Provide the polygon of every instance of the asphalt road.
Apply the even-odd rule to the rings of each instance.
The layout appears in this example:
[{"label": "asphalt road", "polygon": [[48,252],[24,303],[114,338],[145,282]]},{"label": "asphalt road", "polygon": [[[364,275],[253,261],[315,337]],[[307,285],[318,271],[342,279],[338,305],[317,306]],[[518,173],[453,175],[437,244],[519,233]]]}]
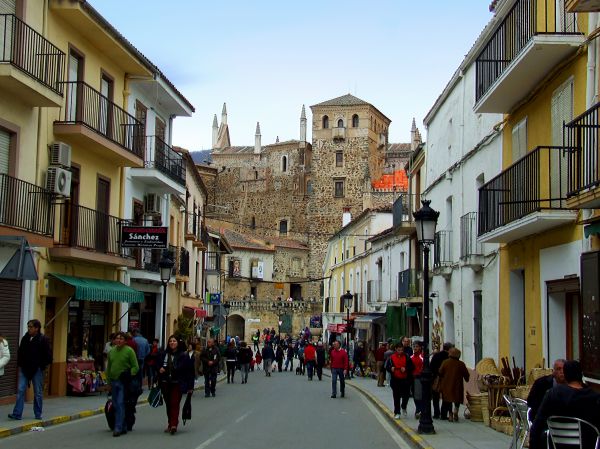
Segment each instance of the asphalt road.
[{"label": "asphalt road", "polygon": [[196,392],[193,399],[192,421],[185,426],[180,424],[178,433],[173,436],[162,432],[166,425],[166,414],[163,407],[154,409],[146,405],[138,407],[137,421],[133,431],[115,439],[108,428],[103,415],[50,427],[43,432],[29,432],[2,439],[2,449],[43,448],[91,448],[164,449],[168,448],[187,449],[305,449],[309,448],[344,449],[409,448],[395,428],[378,410],[356,390],[348,387],[344,398],[330,399],[331,383],[328,377],[310,382],[306,378],[289,372],[275,373],[269,379],[261,371],[250,373],[249,384],[242,385],[239,378],[232,384],[218,383],[216,398],[205,398],[202,392]]}]

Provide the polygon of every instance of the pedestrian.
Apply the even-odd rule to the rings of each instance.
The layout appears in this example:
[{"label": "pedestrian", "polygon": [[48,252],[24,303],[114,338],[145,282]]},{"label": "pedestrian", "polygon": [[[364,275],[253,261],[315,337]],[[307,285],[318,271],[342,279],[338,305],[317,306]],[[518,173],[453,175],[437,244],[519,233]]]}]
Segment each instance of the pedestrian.
[{"label": "pedestrian", "polygon": [[395,352],[395,346],[393,345],[393,341],[392,339],[388,339],[387,345],[387,349],[384,353],[384,371],[387,378],[388,383],[391,387],[391,371],[387,370],[385,367],[388,360]]},{"label": "pedestrian", "polygon": [[137,356],[137,344],[134,339],[130,331],[125,334],[126,336],[126,345],[130,346],[133,349]]},{"label": "pedestrian", "polygon": [[356,372],[357,368],[361,377],[365,376],[364,368],[366,359],[366,355],[363,342],[358,342],[354,350],[353,357],[354,366]]},{"label": "pedestrian", "polygon": [[206,348],[201,352],[201,358],[203,366],[203,370],[205,381],[205,397],[215,397],[216,393],[216,386],[217,374],[219,370],[220,354],[218,349],[215,345],[214,339],[208,339]]},{"label": "pedestrian", "polygon": [[260,351],[256,351],[255,356],[255,366],[257,371],[259,371],[261,368],[262,360],[262,356]]},{"label": "pedestrian", "polygon": [[415,405],[415,419],[419,419],[423,408],[421,381],[421,374],[423,369],[424,361],[422,350],[423,349],[422,342],[416,340],[413,345],[413,354],[411,357],[411,361],[413,365],[412,381],[413,393],[413,398]]},{"label": "pedestrian", "polygon": [[255,352],[259,350],[260,335],[260,331],[258,329],[255,334],[252,337],[253,344],[254,346],[254,350]]},{"label": "pedestrian", "polygon": [[240,349],[238,353],[238,362],[240,367],[242,379],[242,384],[246,384],[248,379],[248,374],[253,355],[252,351],[245,341],[240,342]]},{"label": "pedestrian", "polygon": [[533,421],[542,402],[547,391],[552,388],[560,384],[565,384],[566,382],[563,370],[566,360],[562,359],[557,359],[553,365],[553,370],[552,374],[538,378],[534,382],[527,398],[527,404],[530,409],[530,419]]},{"label": "pedestrian", "polygon": [[266,343],[262,350],[262,358],[266,377],[271,377],[271,371],[273,362],[275,355],[271,343]]},{"label": "pedestrian", "polygon": [[237,361],[237,357],[238,351],[236,347],[235,340],[231,339],[229,342],[225,351],[226,366],[227,372],[227,383],[234,383],[234,378],[236,369]]},{"label": "pedestrian", "polygon": [[279,344],[278,343],[276,351],[275,358],[277,364],[278,372],[282,372],[284,353],[283,347]]},{"label": "pedestrian", "polygon": [[401,341],[402,341],[403,350],[409,357],[413,355],[413,352],[411,344],[411,340],[408,336],[404,336]]},{"label": "pedestrian", "polygon": [[387,343],[381,341],[378,348],[375,352],[375,356],[377,375],[377,387],[385,387],[385,375],[386,373],[384,369],[385,353],[387,350]]},{"label": "pedestrian", "polygon": [[323,368],[326,362],[326,353],[322,341],[317,342],[316,357],[316,373],[319,381],[322,381]]},{"label": "pedestrian", "polygon": [[337,394],[337,380],[339,377],[340,385],[340,394],[342,398],[345,397],[345,376],[348,372],[347,369],[349,361],[347,351],[340,348],[340,342],[336,340],[333,344],[333,348],[330,354],[330,365],[332,380],[332,391],[331,398],[336,398]]},{"label": "pedestrian", "polygon": [[305,357],[304,359],[305,346],[304,341],[301,340],[299,346],[297,356],[298,356],[300,373],[303,375],[305,374]]},{"label": "pedestrian", "polygon": [[312,381],[315,369],[316,363],[316,349],[313,343],[309,343],[305,346],[304,355],[305,364],[307,368],[308,378],[309,381]]},{"label": "pedestrian", "polygon": [[[136,376],[139,370],[136,353],[130,346],[126,345],[127,335],[123,332],[119,332],[115,334],[114,345],[108,355],[107,372],[107,378],[110,383],[113,405],[115,412],[115,422],[113,436],[116,437],[127,433],[127,429],[126,396],[133,376]],[[130,426],[133,423],[129,422]]]},{"label": "pedestrian", "polygon": [[[441,365],[439,372],[440,381],[439,386],[442,402],[441,414],[440,419],[458,422],[458,413],[460,405],[464,399],[464,385],[463,381],[468,382],[470,376],[465,364],[460,359],[461,352],[458,348],[454,347],[448,351],[449,357]],[[454,412],[450,409],[454,403]]]},{"label": "pedestrian", "polygon": [[[598,412],[600,405],[600,394],[594,391],[583,383],[583,376],[580,362],[570,359],[563,364],[563,370],[565,383],[560,383],[547,391],[539,408],[531,429],[530,440],[530,449],[537,449],[546,448],[546,438],[544,434],[547,427],[547,419],[552,416],[571,417],[585,420],[597,428],[600,428],[600,416]],[[582,448],[590,448],[595,447],[596,437],[588,426],[579,424],[583,434]]]},{"label": "pedestrian", "polygon": [[394,419],[401,419],[400,412],[405,418],[407,415],[407,407],[410,395],[410,380],[413,369],[412,361],[405,351],[403,344],[396,344],[395,351],[389,358],[387,364],[388,370],[391,374],[390,383],[393,392],[394,412]]},{"label": "pedestrian", "polygon": [[432,375],[432,393],[433,412],[434,410],[433,419],[440,419],[440,404],[439,381],[439,369],[444,360],[448,359],[448,352],[454,345],[447,341],[443,346],[441,351],[436,352],[431,358],[430,367]]},{"label": "pedestrian", "polygon": [[10,360],[10,353],[8,341],[6,339],[1,333],[0,336],[0,376],[4,376],[4,369]]},{"label": "pedestrian", "polygon": [[139,328],[134,328],[132,331],[132,337],[135,342],[137,347],[136,354],[138,362],[139,370],[138,374],[140,381],[140,385],[143,377],[145,362],[146,358],[150,352],[150,346],[148,341],[140,332]]},{"label": "pedestrian", "polygon": [[290,371],[293,371],[294,350],[292,343],[288,343],[287,345],[286,358],[284,367],[284,371],[288,371],[288,366]]},{"label": "pedestrian", "polygon": [[111,333],[108,340],[105,344],[103,351],[103,365],[104,371],[106,371],[108,358],[108,354],[112,348],[113,346],[113,341],[115,337],[116,333]]},{"label": "pedestrian", "polygon": [[147,381],[148,389],[152,388],[153,385],[157,382],[158,372],[158,357],[160,352],[159,347],[159,340],[155,337],[150,347],[150,351],[146,358],[144,362],[144,366],[146,367]]},{"label": "pedestrian", "polygon": [[167,347],[160,357],[160,363],[159,374],[161,389],[163,395],[168,421],[167,426],[164,431],[172,435],[176,433],[179,420],[179,414],[181,399],[184,393],[193,393],[194,385],[194,362],[186,350],[185,344],[177,339],[173,334],[167,339]]},{"label": "pedestrian", "polygon": [[35,318],[27,322],[28,332],[22,337],[17,353],[17,364],[20,369],[18,379],[18,387],[16,401],[12,413],[7,416],[11,419],[21,420],[24,407],[25,395],[28,384],[33,384],[34,394],[34,401],[33,406],[35,419],[42,420],[43,398],[42,400],[44,371],[52,362],[52,352],[50,346],[49,339],[41,333],[41,322]]}]

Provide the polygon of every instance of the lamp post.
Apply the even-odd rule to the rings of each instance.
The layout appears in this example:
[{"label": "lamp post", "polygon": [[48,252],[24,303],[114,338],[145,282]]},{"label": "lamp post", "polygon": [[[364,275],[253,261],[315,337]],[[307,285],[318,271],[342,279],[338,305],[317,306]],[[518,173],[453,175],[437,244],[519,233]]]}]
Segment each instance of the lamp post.
[{"label": "lamp post", "polygon": [[228,331],[228,317],[230,310],[231,306],[232,305],[228,303],[224,303],[223,305],[225,317],[225,342],[228,343],[227,341]]},{"label": "lamp post", "polygon": [[348,362],[347,369],[347,375],[350,379],[350,359],[349,355],[350,343],[350,333],[349,316],[349,312],[352,305],[353,296],[348,289],[345,294],[341,297],[343,301],[344,306],[347,312],[346,327],[347,341]]},{"label": "lamp post", "polygon": [[165,340],[166,334],[167,297],[167,289],[168,283],[172,275],[172,270],[174,266],[174,262],[170,251],[164,250],[162,254],[161,259],[159,262],[160,276],[163,286],[163,300],[162,315],[161,338],[161,344],[166,348]]},{"label": "lamp post", "polygon": [[429,247],[435,240],[435,230],[439,213],[431,208],[429,200],[423,200],[421,209],[413,213],[416,225],[417,237],[418,242],[423,248],[424,265],[423,270],[424,285],[423,292],[423,352],[424,364],[420,379],[422,390],[422,400],[424,407],[421,413],[419,420],[418,432],[424,434],[433,434],[435,431],[431,414],[431,393],[432,375],[429,362],[429,333],[430,335],[429,325]]}]

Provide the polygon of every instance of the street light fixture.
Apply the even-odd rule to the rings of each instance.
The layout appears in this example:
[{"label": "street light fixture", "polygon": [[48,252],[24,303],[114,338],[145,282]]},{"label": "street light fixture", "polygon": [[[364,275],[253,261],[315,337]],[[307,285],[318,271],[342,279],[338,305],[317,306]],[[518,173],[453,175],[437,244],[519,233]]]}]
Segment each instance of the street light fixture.
[{"label": "street light fixture", "polygon": [[167,286],[170,279],[172,275],[172,270],[174,266],[174,261],[173,261],[171,252],[165,249],[162,254],[161,259],[159,262],[160,276],[163,286],[163,299],[162,316],[161,339],[161,343],[166,349],[166,344],[165,340],[166,336],[166,326],[167,304]]},{"label": "street light fixture", "polygon": [[423,352],[424,364],[420,379],[422,390],[422,400],[424,407],[421,413],[419,420],[418,432],[424,434],[433,434],[435,431],[431,414],[431,393],[432,375],[429,363],[429,332],[429,250],[429,246],[435,242],[435,231],[439,213],[429,206],[430,200],[423,200],[421,209],[413,213],[416,225],[417,237],[418,242],[423,248],[424,265],[423,272],[424,286],[423,299]]},{"label": "street light fixture", "polygon": [[225,303],[223,304],[225,319],[225,340],[227,344],[228,342],[227,343],[228,330],[228,318],[231,306],[231,304],[229,303]]},{"label": "street light fixture", "polygon": [[352,306],[353,296],[348,289],[345,294],[341,297],[343,301],[344,306],[347,312],[346,325],[346,342],[348,354],[347,376],[350,378],[350,361],[349,357],[350,343],[350,330],[349,311]]}]

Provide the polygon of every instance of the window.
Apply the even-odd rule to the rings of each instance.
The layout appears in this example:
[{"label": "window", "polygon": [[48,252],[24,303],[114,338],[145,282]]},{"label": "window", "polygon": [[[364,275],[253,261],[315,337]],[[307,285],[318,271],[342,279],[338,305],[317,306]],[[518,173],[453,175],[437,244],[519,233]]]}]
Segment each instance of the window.
[{"label": "window", "polygon": [[322,119],[322,128],[325,129],[329,128],[329,119],[327,115],[324,115]]},{"label": "window", "polygon": [[312,181],[310,180],[308,180],[306,184],[306,192],[307,194],[311,194],[312,192]]},{"label": "window", "polygon": [[335,153],[335,163],[336,167],[343,167],[343,152],[339,151]]},{"label": "window", "polygon": [[254,216],[251,219],[251,229],[255,229],[256,227],[256,220]]},{"label": "window", "polygon": [[1,129],[0,130],[0,173],[5,174],[9,173],[11,146],[13,141],[11,134]]},{"label": "window", "polygon": [[513,162],[514,162],[522,158],[527,152],[527,118],[524,118],[512,128],[512,158]]},{"label": "window", "polygon": [[342,128],[344,127],[344,123],[342,119],[339,119],[337,122],[337,126],[338,128]]},{"label": "window", "polygon": [[334,181],[334,196],[339,198],[340,197],[344,197],[344,181],[342,180],[338,180]]},{"label": "window", "polygon": [[287,156],[284,155],[281,160],[281,170],[282,172],[286,172],[288,167],[288,160]]},{"label": "window", "polygon": [[359,118],[357,114],[354,114],[352,117],[352,127],[355,128],[359,127]]},{"label": "window", "polygon": [[281,220],[279,223],[279,235],[282,236],[287,236],[288,230],[288,221],[286,220]]}]

